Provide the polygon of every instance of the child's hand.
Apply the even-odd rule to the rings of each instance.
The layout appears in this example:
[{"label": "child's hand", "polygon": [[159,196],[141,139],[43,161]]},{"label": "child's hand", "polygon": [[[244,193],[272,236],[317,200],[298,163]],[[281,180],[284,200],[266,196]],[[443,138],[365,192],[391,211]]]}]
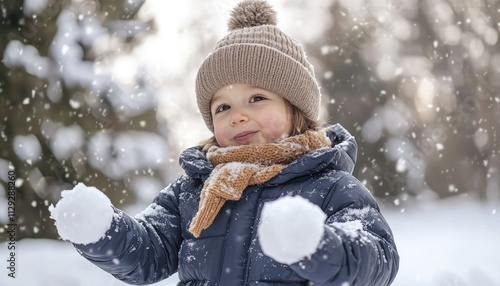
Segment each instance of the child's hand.
[{"label": "child's hand", "polygon": [[299,196],[292,197],[288,196],[272,202],[266,203],[263,208],[260,225],[258,229],[259,241],[264,254],[281,263],[288,264],[292,264],[304,259],[315,252],[319,244],[324,232],[324,222],[326,218],[326,214],[317,206],[305,199]]},{"label": "child's hand", "polygon": [[65,239],[77,244],[87,244],[96,242],[103,237],[105,233],[110,227],[114,213],[110,200],[104,194],[94,187],[86,187],[83,183],[79,183],[71,190],[66,190],[61,193],[62,197],[55,207],[51,205],[48,210],[51,212],[51,218],[55,220],[55,224],[61,238]]}]

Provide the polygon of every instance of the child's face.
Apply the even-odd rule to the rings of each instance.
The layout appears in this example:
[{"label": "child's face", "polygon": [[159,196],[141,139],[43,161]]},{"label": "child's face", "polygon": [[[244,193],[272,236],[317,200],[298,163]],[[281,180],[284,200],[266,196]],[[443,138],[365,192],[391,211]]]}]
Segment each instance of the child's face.
[{"label": "child's face", "polygon": [[280,95],[264,89],[245,84],[234,84],[223,87],[216,92],[211,102],[211,110],[214,126],[215,137],[220,147],[254,144],[260,144],[276,142],[290,134],[291,130],[291,116],[286,102]]}]

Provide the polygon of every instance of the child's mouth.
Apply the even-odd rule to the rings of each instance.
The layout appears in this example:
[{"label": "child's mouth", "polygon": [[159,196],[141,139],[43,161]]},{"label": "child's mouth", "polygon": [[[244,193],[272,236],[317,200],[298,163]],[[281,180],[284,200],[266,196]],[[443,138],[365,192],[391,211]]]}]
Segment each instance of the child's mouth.
[{"label": "child's mouth", "polygon": [[245,131],[247,132],[243,132],[236,135],[233,139],[238,142],[242,142],[247,141],[253,137],[257,132],[258,131]]}]

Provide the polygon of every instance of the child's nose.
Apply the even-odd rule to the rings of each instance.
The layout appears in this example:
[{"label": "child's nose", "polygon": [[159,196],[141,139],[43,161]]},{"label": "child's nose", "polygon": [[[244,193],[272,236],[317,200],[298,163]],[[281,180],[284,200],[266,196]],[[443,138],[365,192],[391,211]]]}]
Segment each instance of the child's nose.
[{"label": "child's nose", "polygon": [[232,109],[231,118],[231,125],[234,126],[244,122],[248,121],[248,117],[247,112],[245,112],[244,108],[234,108]]}]

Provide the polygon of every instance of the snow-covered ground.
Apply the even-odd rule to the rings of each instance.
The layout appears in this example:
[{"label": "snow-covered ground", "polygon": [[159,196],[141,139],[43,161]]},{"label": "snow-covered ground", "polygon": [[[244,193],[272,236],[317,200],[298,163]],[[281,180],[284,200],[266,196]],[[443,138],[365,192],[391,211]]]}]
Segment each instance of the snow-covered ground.
[{"label": "snow-covered ground", "polygon": [[[455,198],[447,201],[428,203],[398,211],[385,209],[384,213],[394,232],[401,257],[401,265],[399,274],[393,285],[398,286],[424,285],[429,286],[500,286],[500,203],[490,204],[480,204]],[[71,244],[60,241],[25,239],[17,243],[17,266],[15,279],[7,277],[6,261],[8,249],[4,243],[0,248],[0,258],[3,262],[0,273],[0,285],[5,286],[17,285],[28,286],[108,286],[125,285],[79,256]],[[177,281],[176,274],[168,279],[154,285],[168,286],[175,285]]]},{"label": "snow-covered ground", "polygon": [[386,217],[395,235],[398,248],[401,258],[400,271],[394,285],[400,286],[421,285],[444,286],[500,286],[500,203],[475,203],[459,198],[453,198],[437,203],[426,203],[400,213],[392,212],[386,212]]}]

